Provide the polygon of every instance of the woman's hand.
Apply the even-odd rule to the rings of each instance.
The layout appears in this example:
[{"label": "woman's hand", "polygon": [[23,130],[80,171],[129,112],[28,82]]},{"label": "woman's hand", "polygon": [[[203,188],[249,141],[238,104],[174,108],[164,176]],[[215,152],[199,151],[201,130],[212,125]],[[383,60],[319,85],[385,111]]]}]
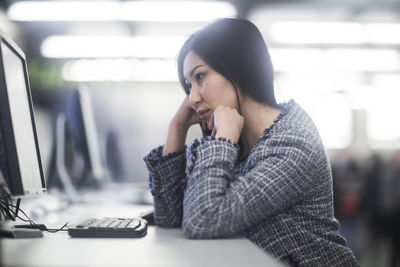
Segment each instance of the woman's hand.
[{"label": "woman's hand", "polygon": [[200,122],[200,119],[198,115],[192,107],[189,100],[189,96],[186,96],[171,121],[169,125],[167,140],[163,150],[163,157],[170,153],[180,151],[184,149],[187,132],[190,126]]},{"label": "woman's hand", "polygon": [[198,115],[192,107],[189,100],[189,96],[186,96],[177,111],[172,120],[170,124],[176,125],[187,129],[192,125],[200,122],[200,119]]},{"label": "woman's hand", "polygon": [[243,128],[244,122],[244,118],[236,110],[226,106],[220,105],[215,109],[212,117],[210,121],[208,126],[212,131],[212,136],[226,138],[230,140],[234,143],[238,143]]}]

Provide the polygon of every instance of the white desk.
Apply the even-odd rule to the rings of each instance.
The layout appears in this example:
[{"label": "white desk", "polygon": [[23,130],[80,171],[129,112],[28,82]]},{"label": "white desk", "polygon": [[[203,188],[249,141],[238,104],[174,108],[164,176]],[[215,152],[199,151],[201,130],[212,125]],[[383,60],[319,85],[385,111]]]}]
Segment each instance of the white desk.
[{"label": "white desk", "polygon": [[[66,232],[50,233],[44,233],[44,238],[28,239],[1,239],[1,266],[28,266],[47,267],[63,266],[67,267],[76,266],[161,266],[186,267],[197,266],[201,267],[210,266],[281,266],[270,256],[246,239],[238,237],[226,239],[204,240],[191,240],[186,238],[180,229],[165,229],[153,226],[149,226],[147,235],[143,238],[135,239],[114,238],[110,239],[98,238],[94,239],[84,238],[70,238]],[[74,223],[91,216],[99,217],[104,216],[116,216],[131,217],[127,214],[137,215],[142,211],[148,210],[150,206],[139,206],[115,204],[109,205],[85,205],[73,206],[64,212],[51,215],[39,223],[46,223],[48,227],[58,227],[67,221]],[[54,221],[59,225],[53,225]]]}]

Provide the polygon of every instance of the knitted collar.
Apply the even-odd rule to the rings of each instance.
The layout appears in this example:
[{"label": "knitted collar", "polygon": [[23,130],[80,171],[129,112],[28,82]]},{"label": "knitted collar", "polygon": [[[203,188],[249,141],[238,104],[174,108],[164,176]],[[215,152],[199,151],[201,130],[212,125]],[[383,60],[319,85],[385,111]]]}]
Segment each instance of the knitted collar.
[{"label": "knitted collar", "polygon": [[292,99],[288,102],[281,103],[280,102],[279,107],[281,110],[280,114],[276,117],[271,125],[264,130],[262,135],[258,141],[256,143],[248,155],[240,156],[239,160],[242,161],[246,160],[247,158],[261,142],[267,138],[268,138],[269,134],[271,131],[278,123],[295,105],[295,101]]}]

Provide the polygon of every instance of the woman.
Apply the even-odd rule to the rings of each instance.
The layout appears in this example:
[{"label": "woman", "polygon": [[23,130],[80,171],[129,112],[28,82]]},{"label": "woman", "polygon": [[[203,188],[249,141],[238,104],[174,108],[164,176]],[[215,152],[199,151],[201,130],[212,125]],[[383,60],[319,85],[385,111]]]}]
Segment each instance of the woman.
[{"label": "woman", "polygon": [[[238,19],[223,19],[215,22],[191,36],[182,47],[178,59],[178,69],[180,81],[187,95],[170,123],[166,144],[153,150],[145,159],[150,175],[150,185],[154,200],[154,215],[156,224],[162,227],[182,227],[185,235],[191,238],[218,238],[241,234],[280,260],[294,266],[357,266],[358,264],[343,238],[337,234],[338,224],[333,215],[331,170],[321,139],[310,117],[292,99],[289,103],[277,104],[274,96],[272,64],[266,45],[258,29],[250,21]],[[185,140],[188,128],[194,124],[198,124],[211,135],[195,140],[189,147],[185,147]],[[186,170],[186,159],[190,163]]]}]

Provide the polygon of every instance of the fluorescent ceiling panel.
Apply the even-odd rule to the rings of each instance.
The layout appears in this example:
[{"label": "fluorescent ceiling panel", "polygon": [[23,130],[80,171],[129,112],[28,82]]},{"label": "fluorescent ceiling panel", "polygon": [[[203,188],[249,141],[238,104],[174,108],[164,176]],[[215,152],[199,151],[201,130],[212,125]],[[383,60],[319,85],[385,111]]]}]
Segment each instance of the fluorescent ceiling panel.
[{"label": "fluorescent ceiling panel", "polygon": [[175,58],[177,55],[186,38],[179,36],[94,36],[51,36],[44,40],[41,46],[41,52],[43,56],[51,58],[106,58],[125,57],[148,58]]},{"label": "fluorescent ceiling panel", "polygon": [[[43,56],[51,58],[175,58],[186,39],[184,36],[74,36],[66,35],[64,36],[51,36],[44,40],[41,47],[41,51]],[[297,72],[326,70],[335,72],[346,71],[400,71],[400,57],[399,52],[393,49],[308,49],[272,48],[270,51],[275,71],[288,71]]]},{"label": "fluorescent ceiling panel", "polygon": [[161,60],[151,59],[147,60],[131,59],[80,59],[78,60],[73,60],[66,63],[63,68],[63,78],[68,81],[76,81],[80,82],[87,81],[113,81],[117,82],[126,81],[172,81],[177,82],[178,80],[177,68],[174,60]]},{"label": "fluorescent ceiling panel", "polygon": [[287,21],[281,22],[272,23],[266,33],[269,38],[275,42],[279,43],[306,44],[365,44],[369,43],[374,44],[400,44],[400,24],[396,23],[369,23],[347,22],[335,22],[313,21],[306,22],[302,21]]},{"label": "fluorescent ceiling panel", "polygon": [[400,44],[400,23],[368,23],[370,24],[366,24],[366,27],[368,35],[368,41],[372,43],[379,44]]},{"label": "fluorescent ceiling panel", "polygon": [[395,71],[400,71],[400,56],[399,52],[393,49],[302,49],[276,48],[270,50],[275,71],[307,72],[324,71],[342,72],[363,71],[386,71],[390,72]]},{"label": "fluorescent ceiling panel", "polygon": [[21,21],[168,21],[175,22],[186,21],[201,22],[223,17],[233,17],[237,14],[234,6],[228,2],[216,1],[20,1],[11,5],[8,10],[8,15],[12,20]]},{"label": "fluorescent ceiling panel", "polygon": [[363,26],[359,24],[353,24],[333,22],[278,22],[273,24],[272,24],[269,32],[272,40],[281,43],[332,43],[360,43],[365,41],[365,34]]}]

